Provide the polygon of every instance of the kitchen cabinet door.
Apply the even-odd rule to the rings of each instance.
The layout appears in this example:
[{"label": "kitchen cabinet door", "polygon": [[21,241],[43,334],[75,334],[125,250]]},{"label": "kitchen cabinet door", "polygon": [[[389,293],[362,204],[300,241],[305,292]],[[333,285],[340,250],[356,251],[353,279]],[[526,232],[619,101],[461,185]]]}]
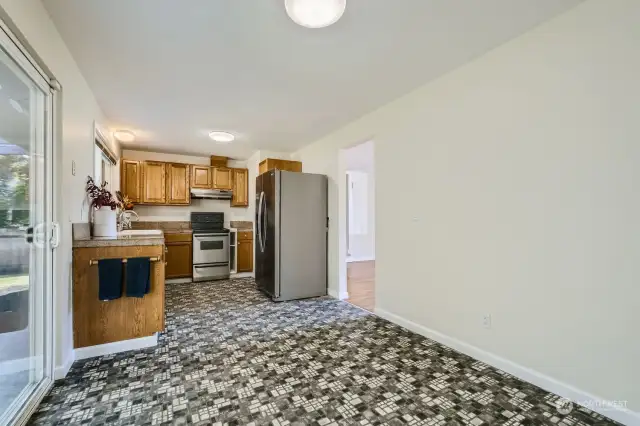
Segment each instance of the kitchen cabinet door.
[{"label": "kitchen cabinet door", "polygon": [[208,166],[192,165],[191,168],[191,188],[208,189],[212,189],[212,168]]},{"label": "kitchen cabinet door", "polygon": [[244,240],[240,241],[237,241],[237,272],[253,272],[253,267],[254,245],[252,240]]},{"label": "kitchen cabinet door", "polygon": [[244,207],[248,206],[248,169],[233,169],[233,194],[231,202],[231,207]]},{"label": "kitchen cabinet door", "polygon": [[233,190],[233,173],[232,169],[224,167],[213,167],[213,188],[223,190]]},{"label": "kitchen cabinet door", "polygon": [[168,194],[167,197],[167,203],[172,204],[181,205],[190,204],[190,170],[189,166],[185,164],[172,163],[166,165],[167,171],[167,176],[166,189]]},{"label": "kitchen cabinet door", "polygon": [[180,278],[187,278],[192,276],[192,242],[167,242],[166,245],[167,250],[166,257],[166,264],[165,275],[167,279]]},{"label": "kitchen cabinet door", "polygon": [[149,204],[166,204],[166,199],[165,177],[166,169],[166,163],[153,161],[144,161],[142,164],[142,203]]},{"label": "kitchen cabinet door", "polygon": [[130,198],[133,203],[141,203],[141,170],[140,161],[132,160],[123,160],[121,162],[121,180],[120,187],[122,193]]}]

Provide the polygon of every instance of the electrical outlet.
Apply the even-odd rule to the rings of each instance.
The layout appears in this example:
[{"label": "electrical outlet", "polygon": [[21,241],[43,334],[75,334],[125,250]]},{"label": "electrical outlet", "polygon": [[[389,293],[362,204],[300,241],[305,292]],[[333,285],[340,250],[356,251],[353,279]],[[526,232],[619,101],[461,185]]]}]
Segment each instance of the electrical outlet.
[{"label": "electrical outlet", "polygon": [[75,176],[76,174],[76,164],[75,160],[72,160],[72,176]]},{"label": "electrical outlet", "polygon": [[492,327],[492,319],[490,314],[485,314],[483,317],[483,327],[487,329],[491,329]]}]

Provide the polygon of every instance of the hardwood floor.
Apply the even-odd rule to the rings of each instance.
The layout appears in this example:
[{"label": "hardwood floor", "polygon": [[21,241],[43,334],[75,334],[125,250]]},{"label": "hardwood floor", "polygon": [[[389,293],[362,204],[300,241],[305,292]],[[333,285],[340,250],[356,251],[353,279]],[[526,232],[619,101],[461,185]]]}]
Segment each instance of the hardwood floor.
[{"label": "hardwood floor", "polygon": [[375,305],[375,261],[367,261],[363,262],[352,262],[347,264],[347,289],[349,296],[348,302],[367,310],[373,312]]}]

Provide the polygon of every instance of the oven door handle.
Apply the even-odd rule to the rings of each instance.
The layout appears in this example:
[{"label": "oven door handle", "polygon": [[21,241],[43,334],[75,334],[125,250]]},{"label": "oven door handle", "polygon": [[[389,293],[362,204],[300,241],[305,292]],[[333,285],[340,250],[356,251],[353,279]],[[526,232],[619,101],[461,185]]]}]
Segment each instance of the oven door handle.
[{"label": "oven door handle", "polygon": [[194,265],[194,268],[197,269],[206,269],[214,267],[227,266],[229,265],[229,262],[218,262],[216,263],[210,263],[206,264]]},{"label": "oven door handle", "polygon": [[228,236],[229,236],[229,233],[209,233],[205,234],[194,234],[193,237],[199,239],[200,239],[203,237],[216,237],[223,236],[221,237]]}]

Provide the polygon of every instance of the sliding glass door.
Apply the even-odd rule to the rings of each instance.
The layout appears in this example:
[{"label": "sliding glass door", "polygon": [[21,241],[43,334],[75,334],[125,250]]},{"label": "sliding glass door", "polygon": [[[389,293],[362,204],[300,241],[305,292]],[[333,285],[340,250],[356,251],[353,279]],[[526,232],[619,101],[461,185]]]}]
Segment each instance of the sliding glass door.
[{"label": "sliding glass door", "polygon": [[53,176],[52,159],[52,96],[48,83],[4,31],[0,29],[0,425],[20,422],[36,406],[52,382],[52,272],[53,268],[52,241],[53,228],[52,183]]}]

